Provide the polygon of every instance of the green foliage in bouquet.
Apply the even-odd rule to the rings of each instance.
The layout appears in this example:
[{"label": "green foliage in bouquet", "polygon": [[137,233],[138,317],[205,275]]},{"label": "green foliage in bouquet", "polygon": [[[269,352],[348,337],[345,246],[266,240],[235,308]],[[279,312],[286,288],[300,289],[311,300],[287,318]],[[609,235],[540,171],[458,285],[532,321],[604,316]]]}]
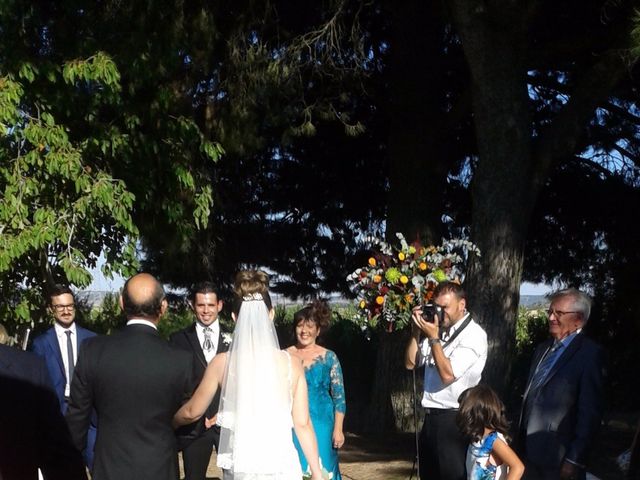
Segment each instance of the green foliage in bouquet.
[{"label": "green foliage in bouquet", "polygon": [[400,245],[391,245],[379,239],[373,239],[372,254],[366,266],[357,269],[347,277],[357,298],[358,313],[357,320],[363,326],[382,329],[389,332],[401,329],[410,323],[412,308],[430,301],[437,284],[444,281],[461,281],[463,263],[467,261],[470,254],[480,255],[479,249],[470,241],[458,239],[447,240],[438,246],[423,246],[417,241],[409,245],[401,233],[396,233]]}]

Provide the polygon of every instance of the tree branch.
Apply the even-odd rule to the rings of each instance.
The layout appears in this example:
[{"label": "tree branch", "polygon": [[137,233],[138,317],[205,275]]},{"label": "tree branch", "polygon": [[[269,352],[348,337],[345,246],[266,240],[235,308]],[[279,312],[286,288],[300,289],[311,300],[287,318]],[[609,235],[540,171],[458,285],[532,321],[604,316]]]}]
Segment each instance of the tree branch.
[{"label": "tree branch", "polygon": [[601,57],[600,61],[594,64],[577,85],[570,99],[549,127],[543,131],[534,156],[533,192],[537,192],[544,182],[547,173],[553,161],[559,158],[565,158],[573,153],[579,138],[583,132],[584,126],[593,115],[594,111],[599,105],[604,104],[607,97],[613,88],[621,79],[628,70],[628,65],[619,51],[610,51]]},{"label": "tree branch", "polygon": [[640,124],[640,117],[632,114],[627,110],[621,107],[616,105],[609,101],[605,103],[602,107],[611,112],[619,115],[623,117],[631,122],[636,124]]}]

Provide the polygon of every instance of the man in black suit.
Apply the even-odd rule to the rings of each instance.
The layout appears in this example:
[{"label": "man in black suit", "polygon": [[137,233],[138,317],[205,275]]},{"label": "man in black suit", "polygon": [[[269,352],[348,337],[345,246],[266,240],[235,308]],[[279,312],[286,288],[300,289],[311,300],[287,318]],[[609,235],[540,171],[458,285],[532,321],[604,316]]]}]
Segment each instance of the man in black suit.
[{"label": "man in black suit", "polygon": [[39,468],[47,480],[86,480],[86,473],[80,452],[74,447],[49,379],[44,361],[36,355],[0,344],[0,479],[9,480],[37,480]]},{"label": "man in black suit", "polygon": [[599,427],[604,409],[604,381],[605,356],[602,348],[581,332],[590,315],[591,301],[588,295],[575,289],[565,289],[550,296],[551,304],[549,310],[549,331],[552,338],[538,346],[535,352],[524,397],[519,426],[519,452],[525,463],[525,479],[585,479],[585,467],[590,446]]},{"label": "man in black suit", "polygon": [[194,383],[193,359],[189,354],[174,348],[161,338],[157,330],[158,321],[168,308],[162,285],[149,274],[142,273],[132,277],[125,283],[120,302],[128,321],[125,329],[111,336],[95,337],[84,342],[81,348],[72,384],[67,419],[75,445],[85,446],[92,408],[96,409],[99,425],[96,444],[93,480],[177,480],[176,442],[171,423],[173,416],[184,400],[191,393]]},{"label": "man in black suit", "polygon": [[[217,316],[223,307],[223,301],[219,299],[218,293],[214,285],[209,282],[202,282],[194,286],[191,295],[191,306],[195,313],[196,321],[188,327],[171,335],[170,340],[172,345],[190,352],[194,359],[197,378],[198,382],[202,379],[207,365],[216,354],[227,350],[229,346],[225,343]],[[220,427],[214,424],[219,402],[219,391],[206,412],[203,418],[192,433],[191,438],[196,437],[182,450],[185,475],[185,480],[204,480],[214,445],[217,451],[219,441]],[[186,439],[186,443],[191,439]]]}]

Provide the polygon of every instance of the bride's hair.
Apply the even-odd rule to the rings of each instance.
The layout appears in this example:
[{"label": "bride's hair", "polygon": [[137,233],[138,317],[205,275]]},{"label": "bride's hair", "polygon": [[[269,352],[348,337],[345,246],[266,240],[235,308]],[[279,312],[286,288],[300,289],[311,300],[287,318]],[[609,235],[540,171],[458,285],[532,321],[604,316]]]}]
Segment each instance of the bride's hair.
[{"label": "bride's hair", "polygon": [[269,281],[268,275],[264,272],[256,270],[244,270],[237,273],[234,282],[234,291],[235,295],[233,312],[238,315],[244,297],[260,294],[269,311],[272,307],[272,301],[268,291]]}]

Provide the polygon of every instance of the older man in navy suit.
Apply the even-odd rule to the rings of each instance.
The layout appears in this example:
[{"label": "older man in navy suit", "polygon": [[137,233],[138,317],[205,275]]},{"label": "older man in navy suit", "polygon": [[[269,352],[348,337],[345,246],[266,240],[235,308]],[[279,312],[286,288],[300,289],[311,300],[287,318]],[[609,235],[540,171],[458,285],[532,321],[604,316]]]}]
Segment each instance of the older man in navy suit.
[{"label": "older man in navy suit", "polygon": [[548,311],[550,339],[542,343],[535,351],[522,407],[518,437],[519,451],[525,463],[525,479],[585,479],[585,467],[589,450],[600,424],[604,408],[604,381],[605,355],[602,348],[583,334],[582,330],[590,316],[591,300],[585,293],[575,289],[565,289],[550,296],[551,304]]},{"label": "older man in navy suit", "polygon": [[[75,299],[73,293],[69,287],[64,285],[56,285],[49,291],[49,308],[54,318],[54,326],[49,329],[42,335],[34,339],[32,351],[44,358],[63,415],[66,414],[70,393],[70,386],[78,356],[80,345],[86,340],[97,334],[81,327],[75,323]],[[93,463],[93,453],[96,435],[95,420],[87,437],[87,445],[83,455],[87,465],[91,470]]]}]

